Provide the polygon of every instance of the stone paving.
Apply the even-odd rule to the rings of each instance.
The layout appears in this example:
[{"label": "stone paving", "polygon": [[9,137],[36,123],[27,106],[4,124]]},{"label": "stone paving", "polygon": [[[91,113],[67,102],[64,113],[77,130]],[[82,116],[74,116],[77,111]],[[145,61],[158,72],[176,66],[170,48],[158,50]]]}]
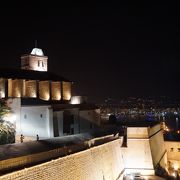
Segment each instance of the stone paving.
[{"label": "stone paving", "polygon": [[73,135],[61,137],[57,137],[50,139],[46,139],[37,141],[33,141],[20,143],[8,144],[4,145],[0,145],[0,160],[3,160],[15,157],[23,156],[27,155],[41,152],[63,147],[65,146],[72,145],[81,144],[90,139],[93,138],[90,134],[79,134],[77,135]]}]

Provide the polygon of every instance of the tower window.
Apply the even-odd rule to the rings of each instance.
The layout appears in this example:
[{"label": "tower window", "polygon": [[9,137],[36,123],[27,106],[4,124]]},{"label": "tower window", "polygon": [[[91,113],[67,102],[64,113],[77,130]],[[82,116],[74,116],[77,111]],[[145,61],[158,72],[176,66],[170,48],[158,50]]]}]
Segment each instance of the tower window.
[{"label": "tower window", "polygon": [[43,61],[38,61],[38,67],[44,67],[44,65]]},{"label": "tower window", "polygon": [[24,119],[27,119],[27,115],[25,113],[24,115]]}]

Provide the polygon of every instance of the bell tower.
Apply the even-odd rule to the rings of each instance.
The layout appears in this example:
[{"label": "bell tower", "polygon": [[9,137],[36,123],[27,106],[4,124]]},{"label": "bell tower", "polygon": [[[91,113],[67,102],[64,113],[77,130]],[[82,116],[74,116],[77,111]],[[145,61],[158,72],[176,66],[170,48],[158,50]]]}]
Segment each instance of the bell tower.
[{"label": "bell tower", "polygon": [[31,70],[38,71],[47,71],[48,69],[48,57],[46,56],[44,56],[44,54],[42,50],[43,49],[35,48],[31,51],[31,53],[30,54],[26,54],[21,56],[21,69]]}]

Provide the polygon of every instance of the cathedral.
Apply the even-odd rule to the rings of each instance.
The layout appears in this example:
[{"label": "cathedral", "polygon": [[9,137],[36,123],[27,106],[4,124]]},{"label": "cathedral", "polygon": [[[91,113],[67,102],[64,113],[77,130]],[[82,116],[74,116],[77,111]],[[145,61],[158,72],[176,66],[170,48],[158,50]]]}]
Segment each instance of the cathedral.
[{"label": "cathedral", "polygon": [[47,101],[69,101],[71,98],[71,82],[68,80],[53,73],[49,72],[48,71],[48,57],[44,55],[42,50],[37,48],[34,48],[30,54],[22,55],[21,58],[21,69],[1,69],[0,74],[1,79],[0,80],[0,98],[19,98],[17,97],[26,98],[35,98]]},{"label": "cathedral", "polygon": [[100,123],[100,110],[94,104],[82,103],[82,100],[76,101],[79,103],[73,103],[71,96],[71,89],[72,83],[70,80],[48,71],[48,57],[44,55],[42,49],[34,48],[30,54],[21,55],[21,69],[0,69],[0,98],[5,98],[9,107],[11,108],[12,112],[6,119],[14,123],[17,141],[22,133],[26,141],[36,139],[37,135],[42,139],[74,134],[83,133],[94,128],[94,127]]}]

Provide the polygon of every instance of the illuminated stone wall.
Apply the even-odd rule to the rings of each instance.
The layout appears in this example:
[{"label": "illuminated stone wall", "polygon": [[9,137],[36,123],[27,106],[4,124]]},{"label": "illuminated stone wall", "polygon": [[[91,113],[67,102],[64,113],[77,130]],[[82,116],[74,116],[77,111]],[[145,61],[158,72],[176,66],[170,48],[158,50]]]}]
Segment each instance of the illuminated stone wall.
[{"label": "illuminated stone wall", "polygon": [[54,100],[60,100],[61,98],[61,91],[60,82],[52,82],[51,85],[51,99]]},{"label": "illuminated stone wall", "polygon": [[19,79],[8,79],[8,97],[21,97],[23,93],[23,80]]},{"label": "illuminated stone wall", "polygon": [[[13,179],[20,180],[25,179],[34,180],[45,179],[57,180],[61,179],[66,180],[72,179],[73,180],[100,180],[104,179],[108,180],[117,179],[120,175],[124,168],[121,151],[120,147],[121,145],[121,140],[119,139],[114,141],[98,146],[67,156],[38,165],[11,173],[0,177],[1,180]],[[24,156],[24,161],[26,158]],[[5,163],[2,165],[6,165]],[[51,153],[53,152],[48,152]]]},{"label": "illuminated stone wall", "polygon": [[8,79],[8,97],[12,97],[12,79]]},{"label": "illuminated stone wall", "polygon": [[63,87],[63,100],[70,100],[71,98],[71,82],[64,82],[62,83]]},{"label": "illuminated stone wall", "polygon": [[175,167],[175,166],[180,169],[180,142],[176,141],[165,141],[165,147],[167,151],[167,158],[169,162],[168,165],[169,166]]},{"label": "illuminated stone wall", "polygon": [[147,174],[149,175],[153,175],[154,173],[153,161],[152,159],[150,146],[149,141],[149,139],[139,139],[131,138],[133,139],[128,139],[127,142],[128,147],[124,147],[122,148],[123,156],[125,167],[127,172],[131,172],[136,171],[141,173],[145,175]]},{"label": "illuminated stone wall", "polygon": [[163,133],[161,129],[161,127],[159,123],[158,125],[154,126],[153,127],[149,129],[149,134],[150,138],[149,138],[151,150],[153,162],[154,168],[159,162],[161,166],[165,168],[167,165],[167,156],[165,148]]},{"label": "illuminated stone wall", "polygon": [[1,78],[0,79],[0,98],[4,98],[5,96],[5,79]]},{"label": "illuminated stone wall", "polygon": [[50,98],[50,92],[49,81],[39,81],[39,98],[43,100],[49,100]]},{"label": "illuminated stone wall", "polygon": [[154,173],[154,169],[159,162],[161,166],[165,168],[167,164],[167,160],[166,153],[164,146],[164,141],[162,132],[160,128],[160,124],[157,125],[152,127],[128,127],[127,132],[127,138],[128,136],[127,143],[127,147],[122,147],[123,156],[125,164],[126,172],[135,172],[133,171],[139,172],[145,175],[149,173],[149,175]]},{"label": "illuminated stone wall", "polygon": [[148,138],[149,137],[148,133],[148,129],[145,127],[132,127],[127,129],[128,138]]},{"label": "illuminated stone wall", "polygon": [[29,97],[33,98],[37,97],[37,95],[36,90],[37,92],[36,87],[36,81],[34,80],[29,80],[25,81],[25,97]]},{"label": "illuminated stone wall", "polygon": [[48,67],[48,63],[47,61],[48,57],[47,56],[43,56],[27,55],[23,55],[21,58],[21,69],[33,70],[38,71],[47,71]]}]

